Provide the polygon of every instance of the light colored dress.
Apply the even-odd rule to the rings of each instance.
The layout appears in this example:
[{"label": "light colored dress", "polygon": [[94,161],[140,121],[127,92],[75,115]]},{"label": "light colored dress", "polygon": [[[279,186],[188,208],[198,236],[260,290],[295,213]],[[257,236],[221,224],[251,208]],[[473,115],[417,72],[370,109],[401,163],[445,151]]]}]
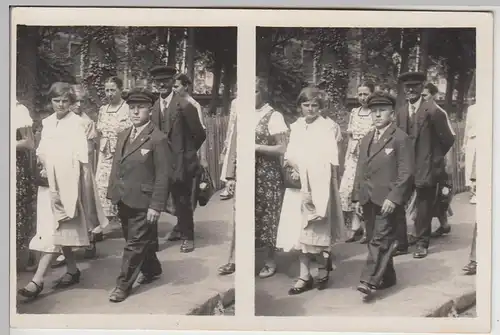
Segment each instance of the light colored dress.
[{"label": "light colored dress", "polygon": [[107,197],[107,193],[113,158],[115,153],[118,133],[132,126],[129,116],[129,109],[127,103],[123,102],[117,110],[109,111],[109,105],[102,106],[99,111],[97,125],[97,129],[100,134],[99,153],[95,179],[97,184],[99,198],[104,211],[107,217],[117,217],[117,208]]},{"label": "light colored dress", "polygon": [[83,180],[83,187],[84,203],[86,210],[86,214],[89,226],[92,230],[98,228],[101,230],[105,228],[109,223],[109,222],[105,214],[100,200],[94,171],[95,165],[95,149],[98,137],[98,134],[95,123],[87,114],[83,113],[79,115],[81,119],[82,125],[84,128],[89,147],[88,156],[89,164],[85,164],[82,166]]},{"label": "light colored dress", "polygon": [[[332,244],[344,238],[344,224],[338,189],[337,176],[332,173],[332,167],[339,165],[338,152],[336,137],[336,128],[334,122],[327,118],[319,117],[310,124],[305,123],[304,118],[300,118],[291,125],[290,139],[285,156],[285,160],[298,165],[302,189],[286,189],[279,222],[276,247],[285,251],[300,250],[305,253],[317,253],[330,250]],[[308,223],[308,219],[314,214],[327,218],[320,222]]]},{"label": "light colored dress", "polygon": [[475,157],[477,142],[476,144],[477,126],[477,110],[476,105],[470,105],[468,109],[466,117],[466,124],[464,137],[465,155],[465,182],[466,186],[472,186],[471,178],[473,167],[474,155]]},{"label": "light colored dress", "polygon": [[341,199],[342,209],[345,212],[349,212],[353,211],[352,194],[358,159],[359,159],[359,145],[362,139],[373,127],[373,122],[370,114],[366,115],[360,115],[361,107],[357,108],[354,108],[351,112],[347,131],[353,133],[349,140],[346,152],[344,166],[344,171],[339,190]]},{"label": "light colored dress", "polygon": [[221,181],[226,182],[227,169],[229,157],[230,146],[233,133],[236,126],[236,98],[231,103],[229,119],[228,123],[226,136],[222,153],[221,153],[224,157],[222,165],[221,174]]},{"label": "light colored dress", "polygon": [[[59,121],[55,113],[43,120],[43,125],[40,142],[37,149],[37,155],[42,162],[47,175],[49,187],[39,187],[37,199],[37,233],[30,242],[30,249],[48,253],[61,252],[61,246],[82,247],[89,245],[87,218],[83,203],[82,189],[83,179],[82,166],[88,164],[88,149],[86,135],[80,117],[70,112]],[[69,219],[61,224],[60,219]]]}]

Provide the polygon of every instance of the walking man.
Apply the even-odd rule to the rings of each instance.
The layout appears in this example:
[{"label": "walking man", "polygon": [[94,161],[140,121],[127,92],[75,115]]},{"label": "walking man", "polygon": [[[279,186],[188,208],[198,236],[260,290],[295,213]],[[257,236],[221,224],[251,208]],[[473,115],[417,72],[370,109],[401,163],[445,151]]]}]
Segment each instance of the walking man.
[{"label": "walking man", "polygon": [[390,287],[396,284],[396,274],[393,261],[393,253],[397,246],[396,231],[399,224],[398,220],[404,212],[404,206],[410,195],[414,176],[414,157],[413,146],[409,137],[393,123],[395,100],[390,94],[383,91],[377,91],[368,98],[367,104],[370,109],[375,129],[369,132],[362,140],[360,146],[360,156],[358,162],[352,199],[355,204],[356,213],[363,217],[366,223],[368,242],[368,257],[360,279],[360,284],[357,289],[369,298],[376,290]]},{"label": "walking man", "polygon": [[118,214],[122,224],[123,234],[127,242],[124,250],[121,271],[117,279],[116,287],[108,298],[113,302],[121,302],[127,298],[134,283],[141,271],[142,275],[138,280],[140,284],[145,284],[150,282],[162,273],[161,265],[156,255],[158,248],[158,239],[157,224],[160,214],[164,210],[168,191],[168,177],[170,170],[168,163],[167,138],[150,120],[154,97],[152,93],[143,89],[133,89],[125,99],[130,108],[129,116],[133,126],[119,134],[108,187],[108,198],[118,206]]},{"label": "walking man", "polygon": [[[431,224],[436,203],[438,185],[445,171],[445,165],[444,158],[454,143],[454,137],[444,113],[433,102],[425,101],[422,96],[426,74],[419,72],[408,72],[401,75],[399,79],[404,85],[404,91],[407,101],[396,113],[396,125],[409,136],[414,146],[415,178],[414,187],[416,191],[416,198],[415,202],[416,210],[415,226],[416,234],[416,249],[413,255],[414,258],[423,258],[427,256],[431,232]],[[409,241],[398,241],[404,243]]]},{"label": "walking man", "polygon": [[177,223],[169,237],[170,241],[182,240],[180,251],[184,253],[192,252],[195,247],[194,243],[193,196],[193,182],[202,169],[198,156],[198,152],[206,138],[206,134],[196,109],[187,99],[180,96],[173,91],[174,79],[176,71],[173,67],[158,66],[151,69],[151,74],[160,93],[160,98],[155,102],[152,112],[152,122],[163,132],[167,135],[167,151],[171,154],[169,162],[172,173],[169,177],[171,199],[173,203],[173,210],[166,208],[166,210],[177,217]]}]

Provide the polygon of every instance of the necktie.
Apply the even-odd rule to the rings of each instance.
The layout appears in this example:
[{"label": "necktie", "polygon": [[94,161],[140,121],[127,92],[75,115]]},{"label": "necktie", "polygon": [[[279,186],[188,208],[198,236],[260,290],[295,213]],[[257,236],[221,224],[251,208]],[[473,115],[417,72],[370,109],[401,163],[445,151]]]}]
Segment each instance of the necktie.
[{"label": "necktie", "polygon": [[133,126],[130,136],[130,142],[131,144],[134,140],[137,134],[137,129],[134,127]]},{"label": "necktie", "polygon": [[379,141],[380,133],[380,132],[377,128],[375,134],[373,141],[375,143],[376,143]]},{"label": "necktie", "polygon": [[415,105],[410,105],[410,111],[411,109],[410,116],[411,117],[413,117],[414,113],[415,115],[416,109]]}]

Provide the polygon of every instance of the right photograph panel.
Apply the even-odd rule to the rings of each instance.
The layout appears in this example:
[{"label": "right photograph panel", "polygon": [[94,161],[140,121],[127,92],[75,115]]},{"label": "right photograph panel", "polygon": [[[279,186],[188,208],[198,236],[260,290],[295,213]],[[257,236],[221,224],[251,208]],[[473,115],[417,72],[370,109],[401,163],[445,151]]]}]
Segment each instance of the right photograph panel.
[{"label": "right photograph panel", "polygon": [[438,316],[438,308],[450,300],[474,292],[459,317],[475,317],[476,264],[475,153],[477,111],[475,107],[476,28],[343,28],[257,27],[255,99],[256,106],[255,129],[255,315],[262,316],[368,316],[413,317]]}]

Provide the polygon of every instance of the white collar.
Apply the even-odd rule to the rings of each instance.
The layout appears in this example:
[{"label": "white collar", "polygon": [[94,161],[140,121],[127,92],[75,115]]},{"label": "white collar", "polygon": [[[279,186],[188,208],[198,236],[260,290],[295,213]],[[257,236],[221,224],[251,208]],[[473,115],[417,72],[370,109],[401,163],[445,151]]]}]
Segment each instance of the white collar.
[{"label": "white collar", "polygon": [[[379,131],[379,135],[378,139],[380,139],[387,130],[392,124],[392,122],[390,123],[386,126],[383,128],[378,130]],[[375,135],[377,131],[377,129],[377,128],[375,128]]]},{"label": "white collar", "polygon": [[151,121],[148,121],[147,123],[139,127],[132,126],[136,129],[136,137],[148,126]]},{"label": "white collar", "polygon": [[423,98],[421,97],[414,103],[413,104],[408,101],[409,105],[409,110],[411,113],[411,106],[414,106],[415,108],[415,113],[417,112],[422,102]]}]

